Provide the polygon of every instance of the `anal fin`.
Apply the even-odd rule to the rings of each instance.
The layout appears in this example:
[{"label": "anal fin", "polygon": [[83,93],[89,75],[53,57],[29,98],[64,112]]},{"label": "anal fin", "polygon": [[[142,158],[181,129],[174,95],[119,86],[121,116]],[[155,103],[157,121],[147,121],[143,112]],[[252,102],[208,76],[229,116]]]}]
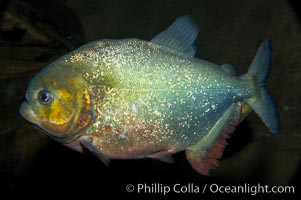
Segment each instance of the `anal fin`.
[{"label": "anal fin", "polygon": [[186,149],[186,156],[193,169],[201,174],[205,175],[209,175],[209,171],[214,168],[218,166],[218,161],[221,157],[224,149],[227,144],[226,139],[230,138],[230,134],[234,131],[236,126],[240,123],[241,109],[241,104],[239,101],[238,103],[232,104],[226,111],[223,115],[216,123],[208,134],[197,143],[194,145]]}]

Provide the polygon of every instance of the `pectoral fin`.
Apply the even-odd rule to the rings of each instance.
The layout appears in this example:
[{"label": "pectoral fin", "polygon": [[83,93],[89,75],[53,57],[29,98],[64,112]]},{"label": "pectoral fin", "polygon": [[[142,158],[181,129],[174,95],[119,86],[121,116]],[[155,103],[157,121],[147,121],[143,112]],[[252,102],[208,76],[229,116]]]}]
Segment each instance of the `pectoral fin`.
[{"label": "pectoral fin", "polygon": [[193,169],[200,173],[204,175],[209,175],[209,171],[217,166],[218,166],[218,159],[220,159],[222,155],[224,148],[227,144],[226,139],[230,137],[230,133],[234,131],[236,126],[239,124],[241,113],[241,103],[237,103],[231,105],[226,111],[220,119],[218,120],[209,133],[196,144],[186,149],[186,156]]},{"label": "pectoral fin", "polygon": [[84,136],[80,138],[80,143],[87,149],[92,153],[95,155],[108,167],[110,161],[109,160],[94,144],[93,141],[94,141],[92,135],[91,137],[85,136]]}]

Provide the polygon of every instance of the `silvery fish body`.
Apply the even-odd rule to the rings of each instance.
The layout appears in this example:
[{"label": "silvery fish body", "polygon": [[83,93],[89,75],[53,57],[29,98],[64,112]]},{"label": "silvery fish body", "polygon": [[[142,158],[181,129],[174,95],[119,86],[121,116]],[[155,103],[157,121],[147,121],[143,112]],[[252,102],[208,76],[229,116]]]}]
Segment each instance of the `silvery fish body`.
[{"label": "silvery fish body", "polygon": [[[221,156],[226,140],[241,120],[244,113],[242,108],[249,107],[253,108],[272,132],[279,132],[279,119],[273,103],[267,93],[265,86],[265,81],[269,65],[269,40],[264,41],[259,49],[248,73],[242,76],[236,76],[232,67],[228,64],[220,66],[194,57],[195,49],[193,44],[199,30],[197,25],[187,15],[179,18],[167,29],[150,41],[135,39],[111,40],[102,40],[89,43],[55,61],[41,72],[32,81],[26,94],[28,102],[23,103],[20,110],[22,115],[29,121],[44,130],[49,136],[78,151],[83,151],[83,148],[89,149],[107,164],[110,159],[120,159],[149,157],[168,162],[172,161],[170,155],[185,150],[187,158],[195,170],[203,174],[208,174],[209,170],[217,165],[217,161]],[[46,106],[53,107],[47,111],[42,111]],[[33,104],[43,104],[38,109]]]}]

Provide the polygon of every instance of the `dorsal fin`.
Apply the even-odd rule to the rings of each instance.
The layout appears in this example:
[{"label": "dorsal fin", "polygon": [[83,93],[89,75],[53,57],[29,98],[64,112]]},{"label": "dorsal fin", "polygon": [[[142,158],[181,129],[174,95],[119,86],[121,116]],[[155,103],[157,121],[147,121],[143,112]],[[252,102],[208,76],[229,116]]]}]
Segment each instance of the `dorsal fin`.
[{"label": "dorsal fin", "polygon": [[192,57],[194,57],[196,50],[194,43],[199,31],[199,27],[198,26],[189,15],[185,15],[178,18],[165,30],[154,37],[151,41],[151,42],[159,45],[168,47],[174,49],[175,49]]}]

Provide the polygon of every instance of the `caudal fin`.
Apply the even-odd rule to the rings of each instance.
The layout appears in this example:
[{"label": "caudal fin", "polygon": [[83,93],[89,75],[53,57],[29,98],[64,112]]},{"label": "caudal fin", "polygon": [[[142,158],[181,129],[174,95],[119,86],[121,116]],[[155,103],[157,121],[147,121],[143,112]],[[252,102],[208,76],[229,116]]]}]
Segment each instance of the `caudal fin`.
[{"label": "caudal fin", "polygon": [[266,81],[268,74],[270,66],[270,55],[271,49],[270,44],[270,40],[268,37],[260,46],[252,63],[247,74],[252,76],[255,81],[255,85],[256,95],[250,99],[245,100],[254,110],[260,117],[264,123],[269,129],[271,132],[276,133],[280,132],[280,122],[278,113],[275,105],[273,101],[268,93],[266,86]]}]

